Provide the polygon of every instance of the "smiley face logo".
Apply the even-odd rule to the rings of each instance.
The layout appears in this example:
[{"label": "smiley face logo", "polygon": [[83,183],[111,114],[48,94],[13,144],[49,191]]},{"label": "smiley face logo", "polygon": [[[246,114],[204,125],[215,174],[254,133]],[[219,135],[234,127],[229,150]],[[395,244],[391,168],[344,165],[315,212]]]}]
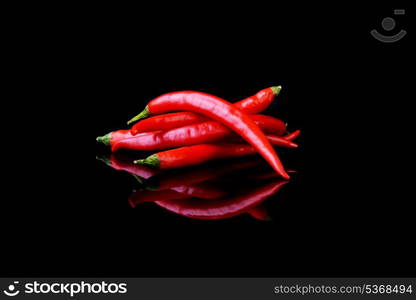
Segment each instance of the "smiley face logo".
[{"label": "smiley face logo", "polygon": [[[397,34],[389,36],[384,35],[380,33],[376,30],[375,29],[371,31],[372,36],[378,40],[385,43],[391,43],[396,42],[400,40],[405,36],[407,32],[404,30],[400,30]],[[394,19],[390,17],[387,17],[382,20],[382,26],[385,31],[390,31],[394,29],[396,25],[396,23]],[[405,10],[401,9],[397,9],[393,11],[395,15],[403,15],[405,14]]]},{"label": "smiley face logo", "polygon": [[8,287],[8,289],[3,291],[5,295],[13,297],[14,296],[18,295],[20,292],[20,291],[16,289],[16,285],[20,282],[18,281],[14,281],[12,285],[11,283]]}]

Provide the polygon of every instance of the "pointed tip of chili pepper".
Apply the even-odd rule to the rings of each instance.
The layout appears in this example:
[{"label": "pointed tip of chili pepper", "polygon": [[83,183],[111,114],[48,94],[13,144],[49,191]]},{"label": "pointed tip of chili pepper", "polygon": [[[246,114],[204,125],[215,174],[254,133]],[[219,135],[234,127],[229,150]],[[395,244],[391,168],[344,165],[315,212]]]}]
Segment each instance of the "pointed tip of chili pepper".
[{"label": "pointed tip of chili pepper", "polygon": [[128,125],[134,122],[138,121],[142,119],[144,119],[150,116],[150,112],[148,106],[146,106],[144,110],[140,113],[131,119],[127,122]]},{"label": "pointed tip of chili pepper", "polygon": [[96,140],[99,142],[103,143],[105,145],[109,145],[111,140],[111,135],[112,133],[111,132],[107,134],[106,135],[97,137]]},{"label": "pointed tip of chili pepper", "polygon": [[150,156],[144,159],[135,160],[134,163],[135,164],[136,164],[153,167],[159,167],[160,163],[159,158],[154,154],[155,155],[150,155]]},{"label": "pointed tip of chili pepper", "polygon": [[283,137],[287,140],[292,141],[295,139],[300,135],[301,131],[302,130],[297,130],[293,132],[292,133],[288,132],[287,133],[285,137]]},{"label": "pointed tip of chili pepper", "polygon": [[280,85],[278,86],[274,86],[269,88],[273,91],[273,92],[276,97],[280,92],[282,88]]},{"label": "pointed tip of chili pepper", "polygon": [[284,171],[285,172],[281,174],[281,177],[286,180],[289,180],[290,178],[289,174],[288,174]]}]

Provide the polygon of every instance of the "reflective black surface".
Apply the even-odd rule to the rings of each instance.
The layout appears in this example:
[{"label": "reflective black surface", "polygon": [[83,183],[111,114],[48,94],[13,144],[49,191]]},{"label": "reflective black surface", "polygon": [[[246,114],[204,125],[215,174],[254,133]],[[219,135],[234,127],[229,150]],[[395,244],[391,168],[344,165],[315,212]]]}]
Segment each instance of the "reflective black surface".
[{"label": "reflective black surface", "polygon": [[[51,35],[61,37],[51,44],[50,35],[42,39],[37,35],[32,41],[32,56],[25,53],[19,56],[27,82],[16,87],[14,119],[5,126],[4,148],[13,153],[3,156],[7,179],[1,205],[2,262],[0,275],[9,276],[389,276],[405,276],[413,272],[414,248],[412,242],[414,219],[410,150],[414,110],[410,108],[413,91],[409,66],[411,33],[398,44],[381,45],[369,33],[391,9],[333,8],[284,9],[279,6],[274,9],[248,7],[239,13],[216,10],[206,14],[154,15],[151,22],[135,15],[127,18],[127,11],[112,18],[92,12]],[[95,137],[126,126],[125,122],[142,109],[147,101],[165,92],[188,89],[211,93],[230,101],[237,101],[276,83],[284,86],[277,102],[266,112],[288,122],[289,130],[302,129],[302,134],[297,140],[300,149],[281,152],[284,165],[297,171],[292,180],[263,204],[273,221],[261,222],[246,213],[231,218],[209,221],[183,217],[151,203],[144,203],[133,209],[128,201],[133,189],[143,188],[131,174],[115,171],[96,158],[110,155],[108,150],[96,143]],[[250,187],[238,181],[233,181],[232,194]],[[144,153],[129,153],[141,159]],[[163,25],[160,29],[152,26],[155,22]]]}]

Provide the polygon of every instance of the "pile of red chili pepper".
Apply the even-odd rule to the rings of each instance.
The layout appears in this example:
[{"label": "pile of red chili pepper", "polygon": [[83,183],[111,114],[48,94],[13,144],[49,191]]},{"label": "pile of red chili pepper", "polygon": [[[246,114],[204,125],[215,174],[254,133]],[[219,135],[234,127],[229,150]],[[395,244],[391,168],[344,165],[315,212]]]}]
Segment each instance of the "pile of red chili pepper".
[{"label": "pile of red chili pepper", "polygon": [[122,149],[128,150],[151,151],[157,152],[145,158],[134,160],[135,164],[162,170],[179,168],[197,165],[214,160],[260,154],[282,179],[288,180],[289,176],[275,150],[279,147],[294,148],[298,147],[293,141],[299,134],[300,130],[288,133],[284,122],[274,117],[261,114],[273,101],[280,91],[281,86],[263,89],[254,95],[233,104],[213,95],[205,93],[192,91],[183,91],[164,94],[150,101],[142,112],[130,120],[128,124],[136,123],[130,129],[114,131],[96,139],[98,141],[110,146],[113,152]]}]

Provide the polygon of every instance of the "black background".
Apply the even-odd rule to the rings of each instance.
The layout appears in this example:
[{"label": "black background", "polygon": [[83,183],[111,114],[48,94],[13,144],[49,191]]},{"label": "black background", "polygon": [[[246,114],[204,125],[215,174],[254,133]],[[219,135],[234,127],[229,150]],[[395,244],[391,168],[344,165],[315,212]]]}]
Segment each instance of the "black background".
[{"label": "black background", "polygon": [[[368,34],[374,27],[384,34],[380,20],[393,14],[393,9],[406,7],[319,6],[286,8],[279,5],[240,5],[236,7],[162,5],[153,8],[104,6],[55,9],[44,17],[33,16],[33,21],[22,23],[15,20],[7,27],[13,42],[9,43],[13,68],[9,77],[14,83],[9,103],[14,107],[3,144],[12,153],[4,157],[8,180],[4,190],[12,190],[1,201],[1,219],[2,241],[1,276],[395,276],[414,275],[413,217],[409,153],[412,135],[408,133],[412,125],[410,59],[412,34],[407,21],[411,16],[397,16],[395,34],[402,26],[409,34],[397,44],[382,44]],[[142,109],[147,101],[163,93],[176,90],[196,90],[211,93],[231,101],[242,99],[266,87],[280,84],[284,87],[272,112],[289,123],[289,129],[301,129],[300,148],[284,158],[288,165],[297,169],[299,173],[268,205],[274,221],[263,223],[244,216],[233,219],[212,222],[185,219],[151,205],[132,210],[126,202],[135,182],[129,175],[114,171],[94,158],[106,151],[95,142],[95,137],[125,126],[125,122]]]}]

